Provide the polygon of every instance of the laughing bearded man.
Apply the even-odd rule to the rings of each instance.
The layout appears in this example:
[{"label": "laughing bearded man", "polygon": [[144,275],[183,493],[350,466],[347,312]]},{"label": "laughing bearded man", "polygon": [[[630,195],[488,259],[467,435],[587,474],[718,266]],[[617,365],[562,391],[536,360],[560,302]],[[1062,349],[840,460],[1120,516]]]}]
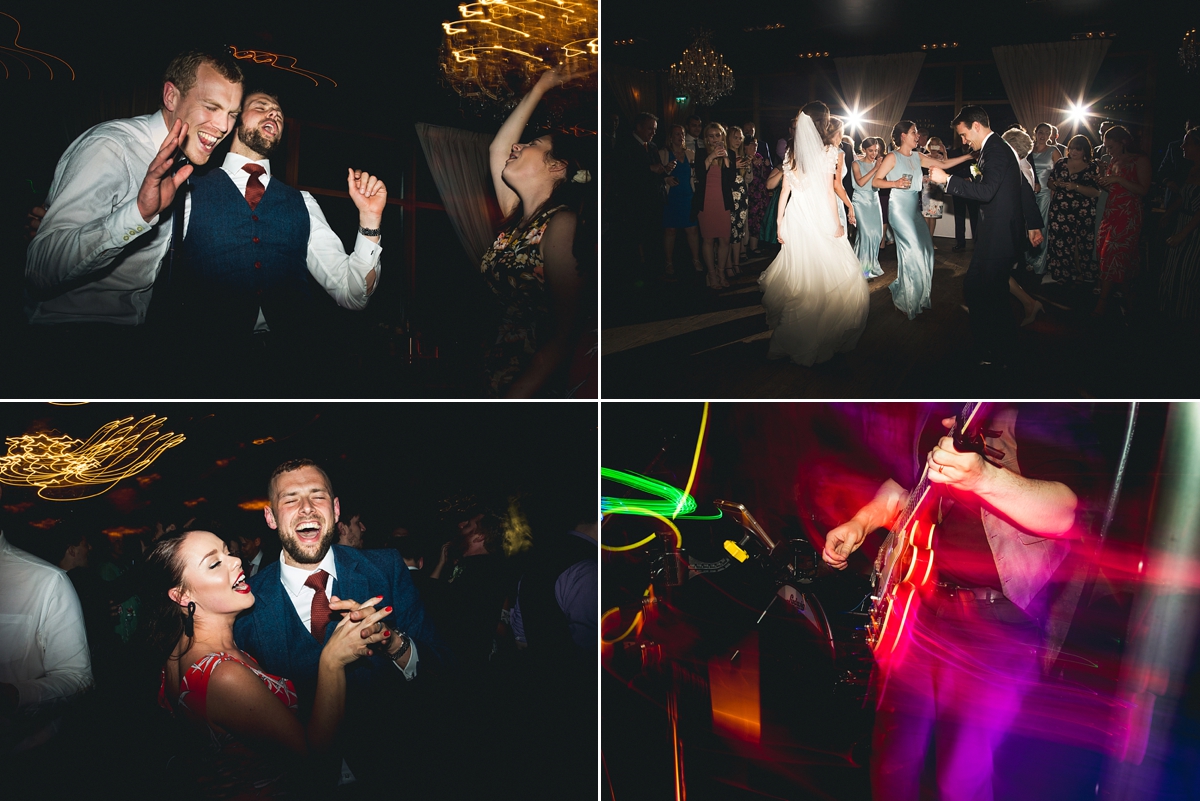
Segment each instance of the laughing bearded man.
[{"label": "laughing bearded man", "polygon": [[272,176],[269,156],[282,139],[285,119],[278,98],[264,91],[247,93],[230,151],[220,168],[192,181],[186,207],[182,257],[171,291],[172,320],[180,343],[190,347],[200,363],[228,374],[226,367],[242,368],[241,361],[261,359],[264,345],[277,356],[286,351],[310,353],[328,340],[328,326],[317,323],[326,312],[309,276],[342,308],[361,311],[367,304],[380,275],[380,222],[387,199],[386,187],[378,177],[348,168],[346,188],[359,213],[357,236],[349,255],[311,194],[295,190]]},{"label": "laughing bearded man", "polygon": [[339,615],[349,613],[355,621],[379,608],[393,610],[380,624],[388,633],[373,655],[346,666],[346,713],[342,729],[343,756],[353,774],[371,784],[384,781],[392,760],[386,757],[395,737],[408,734],[402,703],[410,697],[409,681],[439,669],[447,652],[429,620],[404,562],[394,549],[362,551],[334,544],[340,507],[325,471],[309,459],[296,459],[278,466],[268,484],[269,506],[263,510],[268,526],[277,531],[283,549],[280,560],[267,566],[247,581],[258,601],[235,622],[235,640],[240,648],[252,654],[264,670],[292,679],[299,697],[301,715],[307,718],[315,695],[319,655]]}]

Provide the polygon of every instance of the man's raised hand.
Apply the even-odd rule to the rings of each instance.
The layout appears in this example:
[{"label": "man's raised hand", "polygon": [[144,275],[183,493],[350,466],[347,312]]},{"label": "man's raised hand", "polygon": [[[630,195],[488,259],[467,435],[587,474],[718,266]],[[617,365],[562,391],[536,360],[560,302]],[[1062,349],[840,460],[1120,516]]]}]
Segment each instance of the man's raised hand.
[{"label": "man's raised hand", "polygon": [[137,201],[138,209],[143,219],[147,222],[170,207],[174,200],[177,189],[190,175],[194,168],[189,164],[182,167],[173,175],[169,173],[174,161],[175,150],[181,147],[187,136],[188,124],[177,119],[149,167],[139,190]]},{"label": "man's raised hand", "polygon": [[348,191],[350,196],[360,213],[360,225],[365,228],[373,229],[378,227],[387,201],[387,194],[385,185],[382,180],[365,172],[352,169],[348,169]]}]

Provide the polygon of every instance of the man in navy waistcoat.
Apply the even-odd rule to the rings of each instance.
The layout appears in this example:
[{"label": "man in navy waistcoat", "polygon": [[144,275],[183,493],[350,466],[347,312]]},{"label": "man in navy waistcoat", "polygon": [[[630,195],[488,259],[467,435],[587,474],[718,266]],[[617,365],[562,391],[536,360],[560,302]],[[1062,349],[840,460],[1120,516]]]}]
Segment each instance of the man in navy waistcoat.
[{"label": "man in navy waistcoat", "polygon": [[359,226],[353,249],[348,255],[313,197],[272,177],[269,155],[283,137],[284,117],[277,97],[262,91],[247,94],[231,149],[220,168],[192,180],[185,207],[181,256],[170,289],[171,317],[182,342],[197,356],[218,363],[243,351],[257,334],[268,331],[291,347],[322,340],[327,328],[318,322],[323,316],[309,275],[343,308],[361,311],[367,304],[380,275],[380,224],[387,197],[386,187],[378,177],[348,168],[347,190],[359,213]]}]

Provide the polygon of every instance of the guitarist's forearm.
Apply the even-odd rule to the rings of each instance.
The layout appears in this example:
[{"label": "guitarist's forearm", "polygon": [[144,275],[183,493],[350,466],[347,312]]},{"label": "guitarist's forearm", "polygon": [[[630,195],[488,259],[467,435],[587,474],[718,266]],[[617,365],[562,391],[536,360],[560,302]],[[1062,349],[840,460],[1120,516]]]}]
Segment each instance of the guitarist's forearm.
[{"label": "guitarist's forearm", "polygon": [[1026,478],[1006,469],[989,464],[984,479],[976,488],[979,499],[1008,519],[1019,528],[1033,534],[1046,537],[1074,537],[1075,512],[1078,502],[1075,493],[1063,483]]},{"label": "guitarist's forearm", "polygon": [[866,534],[879,528],[890,528],[904,508],[908,498],[908,492],[892,479],[888,479],[881,485],[873,499],[854,516],[854,520],[862,525]]}]

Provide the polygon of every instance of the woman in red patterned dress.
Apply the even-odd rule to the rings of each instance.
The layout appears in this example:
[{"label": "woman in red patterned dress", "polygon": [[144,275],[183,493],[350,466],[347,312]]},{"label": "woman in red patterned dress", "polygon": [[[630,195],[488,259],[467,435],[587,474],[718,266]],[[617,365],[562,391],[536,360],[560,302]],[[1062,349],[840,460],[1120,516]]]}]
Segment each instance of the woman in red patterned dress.
[{"label": "woman in red patterned dress", "polygon": [[239,559],[230,556],[224,541],[209,531],[190,530],[161,540],[147,557],[146,568],[161,591],[153,594],[149,603],[151,637],[168,655],[161,676],[159,703],[172,714],[191,723],[207,740],[207,763],[193,779],[204,797],[230,799],[267,798],[295,792],[304,768],[296,758],[330,748],[344,713],[346,681],[344,667],[370,652],[370,646],[389,636],[381,620],[391,609],[373,610],[374,598],[366,604],[330,598],[331,611],[351,610],[343,616],[321,652],[314,705],[307,727],[296,716],[297,696],[290,680],[263,672],[252,657],[238,649],[233,637],[233,623],[239,613],[255,604]]},{"label": "woman in red patterned dress", "polygon": [[1098,249],[1101,278],[1101,293],[1093,314],[1101,317],[1106,313],[1108,299],[1115,285],[1125,283],[1136,271],[1138,264],[1138,243],[1142,222],[1142,199],[1149,189],[1151,180],[1151,166],[1148,158],[1139,153],[1130,133],[1123,126],[1115,126],[1104,133],[1104,144],[1107,152],[1112,156],[1107,175],[1098,179],[1098,184],[1109,192],[1098,234]]}]

